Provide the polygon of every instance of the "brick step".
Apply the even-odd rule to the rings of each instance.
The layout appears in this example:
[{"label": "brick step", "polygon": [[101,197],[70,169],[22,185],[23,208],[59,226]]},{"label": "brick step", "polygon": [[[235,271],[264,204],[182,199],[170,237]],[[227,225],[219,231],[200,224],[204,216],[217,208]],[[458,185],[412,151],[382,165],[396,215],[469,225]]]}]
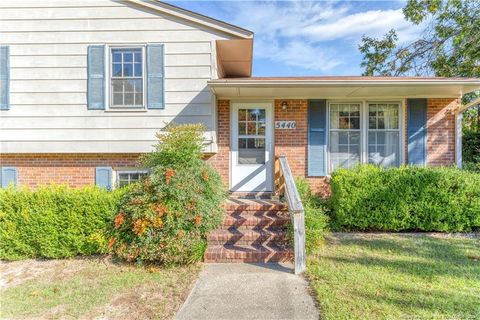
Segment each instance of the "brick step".
[{"label": "brick step", "polygon": [[208,245],[221,245],[226,244],[249,245],[276,244],[286,244],[288,241],[287,235],[285,231],[280,229],[275,229],[267,230],[263,229],[257,230],[242,228],[238,229],[234,228],[229,230],[221,229],[212,231],[207,237]]},{"label": "brick step", "polygon": [[293,258],[293,252],[289,247],[262,245],[264,246],[236,245],[214,245],[208,247],[204,256],[204,261],[207,263],[256,263],[279,262],[291,261]]},{"label": "brick step", "polygon": [[264,228],[273,227],[280,228],[284,227],[288,224],[290,220],[287,215],[282,213],[276,212],[255,213],[245,212],[238,212],[236,213],[226,214],[222,223],[221,229],[237,228],[242,227],[251,229],[256,228]]},{"label": "brick step", "polygon": [[278,201],[272,200],[250,199],[237,199],[231,198],[225,202],[223,206],[227,212],[252,211],[281,211],[286,209],[286,205]]}]

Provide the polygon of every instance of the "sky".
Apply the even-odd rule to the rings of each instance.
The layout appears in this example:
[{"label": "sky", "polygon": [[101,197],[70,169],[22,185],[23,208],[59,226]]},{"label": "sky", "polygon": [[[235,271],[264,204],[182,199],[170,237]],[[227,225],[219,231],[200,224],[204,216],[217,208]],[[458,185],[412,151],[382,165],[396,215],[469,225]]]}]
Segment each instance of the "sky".
[{"label": "sky", "polygon": [[302,76],[325,75],[361,75],[362,71],[360,64],[363,58],[358,49],[363,34],[372,37],[380,37],[393,28],[398,32],[400,42],[408,42],[416,39],[424,27],[414,25],[404,19],[402,12],[405,1],[262,1],[167,1],[171,4],[236,25],[254,32],[254,49],[253,76]]}]

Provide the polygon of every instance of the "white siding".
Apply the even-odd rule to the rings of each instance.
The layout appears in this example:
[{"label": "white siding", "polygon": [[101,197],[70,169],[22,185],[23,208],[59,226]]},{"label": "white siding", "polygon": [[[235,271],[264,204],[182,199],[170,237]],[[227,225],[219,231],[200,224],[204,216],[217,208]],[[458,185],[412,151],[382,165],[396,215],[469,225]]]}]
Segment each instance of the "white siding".
[{"label": "white siding", "polygon": [[[0,111],[0,151],[6,153],[67,152],[147,152],[155,142],[155,134],[169,122],[186,123],[202,123],[208,128],[207,139],[213,140],[215,126],[214,99],[207,86],[207,80],[215,77],[214,40],[231,38],[231,36],[176,18],[120,1],[98,0],[51,0],[47,1],[25,0],[1,0],[0,5],[0,43],[9,45],[11,57],[10,111]],[[143,44],[152,42],[165,44],[165,109],[140,111],[88,110],[86,105],[87,57],[87,47],[91,44]],[[215,150],[215,146],[211,144],[206,151]]]}]

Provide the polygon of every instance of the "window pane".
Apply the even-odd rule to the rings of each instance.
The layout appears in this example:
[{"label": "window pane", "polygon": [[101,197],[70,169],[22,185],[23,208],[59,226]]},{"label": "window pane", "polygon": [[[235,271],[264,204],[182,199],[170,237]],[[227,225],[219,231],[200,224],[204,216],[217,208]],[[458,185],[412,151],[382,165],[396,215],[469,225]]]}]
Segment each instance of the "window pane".
[{"label": "window pane", "polygon": [[369,132],[369,143],[368,150],[369,162],[374,164],[384,166],[384,167],[397,166],[400,164],[399,159],[399,132]]},{"label": "window pane", "polygon": [[140,63],[135,63],[134,66],[134,76],[137,77],[141,77],[142,75],[142,64]]},{"label": "window pane", "polygon": [[246,119],[246,109],[239,109],[239,121],[245,121]]},{"label": "window pane", "polygon": [[399,104],[369,104],[369,129],[399,129]]},{"label": "window pane", "polygon": [[239,135],[246,135],[246,123],[244,122],[239,122]]},{"label": "window pane", "polygon": [[135,105],[143,105],[143,94],[141,93],[136,93],[135,96]]},{"label": "window pane", "polygon": [[123,105],[123,93],[113,93],[113,105]]},{"label": "window pane", "polygon": [[143,87],[142,80],[133,80],[134,87],[134,91],[139,93],[143,92]]},{"label": "window pane", "polygon": [[142,59],[141,50],[136,50],[134,54],[134,62],[139,62],[140,64],[142,63]]},{"label": "window pane", "polygon": [[256,123],[254,122],[248,122],[247,125],[247,134],[250,135],[256,135]]},{"label": "window pane", "polygon": [[256,139],[250,138],[252,139],[239,139],[238,162],[240,164],[265,164],[265,139],[261,138]]},{"label": "window pane", "polygon": [[360,129],[360,118],[357,118],[355,117],[350,119],[350,129]]},{"label": "window pane", "polygon": [[123,92],[123,80],[112,80],[112,88],[113,92]]},{"label": "window pane", "polygon": [[124,105],[134,105],[134,94],[132,93],[126,92],[124,95]]},{"label": "window pane", "polygon": [[265,123],[258,123],[258,135],[265,135],[266,125]]},{"label": "window pane", "polygon": [[350,168],[359,163],[360,159],[360,132],[354,131],[345,131],[341,132],[330,132],[330,155],[331,169],[333,170],[339,167]]},{"label": "window pane", "polygon": [[121,63],[122,61],[122,56],[120,52],[116,52],[116,50],[113,50],[112,53],[112,60],[113,62],[117,62]]},{"label": "window pane", "polygon": [[113,63],[112,70],[112,75],[115,77],[121,77],[122,75],[122,68],[120,63]]},{"label": "window pane", "polygon": [[123,53],[123,61],[126,62],[133,62],[133,54],[134,53],[130,52],[127,51]]},{"label": "window pane", "polygon": [[126,77],[132,77],[133,75],[133,64],[129,63],[124,63],[123,66],[123,76]]}]

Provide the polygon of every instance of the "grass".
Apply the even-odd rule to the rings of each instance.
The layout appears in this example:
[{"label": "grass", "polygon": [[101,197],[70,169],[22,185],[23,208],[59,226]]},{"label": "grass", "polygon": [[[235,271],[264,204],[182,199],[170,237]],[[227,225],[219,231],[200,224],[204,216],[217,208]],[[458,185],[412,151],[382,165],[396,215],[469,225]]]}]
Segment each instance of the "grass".
[{"label": "grass", "polygon": [[442,319],[480,319],[480,238],[451,237],[434,235],[380,234],[336,234],[328,237],[325,245],[318,247],[309,257],[307,274],[319,304],[322,319],[397,319],[401,318]]},{"label": "grass", "polygon": [[137,267],[129,265],[117,264],[102,258],[37,261],[33,260],[4,263],[0,265],[2,276],[2,282],[0,318],[103,318],[170,319],[182,304],[199,272],[199,266],[181,267],[162,269],[151,267]]}]

